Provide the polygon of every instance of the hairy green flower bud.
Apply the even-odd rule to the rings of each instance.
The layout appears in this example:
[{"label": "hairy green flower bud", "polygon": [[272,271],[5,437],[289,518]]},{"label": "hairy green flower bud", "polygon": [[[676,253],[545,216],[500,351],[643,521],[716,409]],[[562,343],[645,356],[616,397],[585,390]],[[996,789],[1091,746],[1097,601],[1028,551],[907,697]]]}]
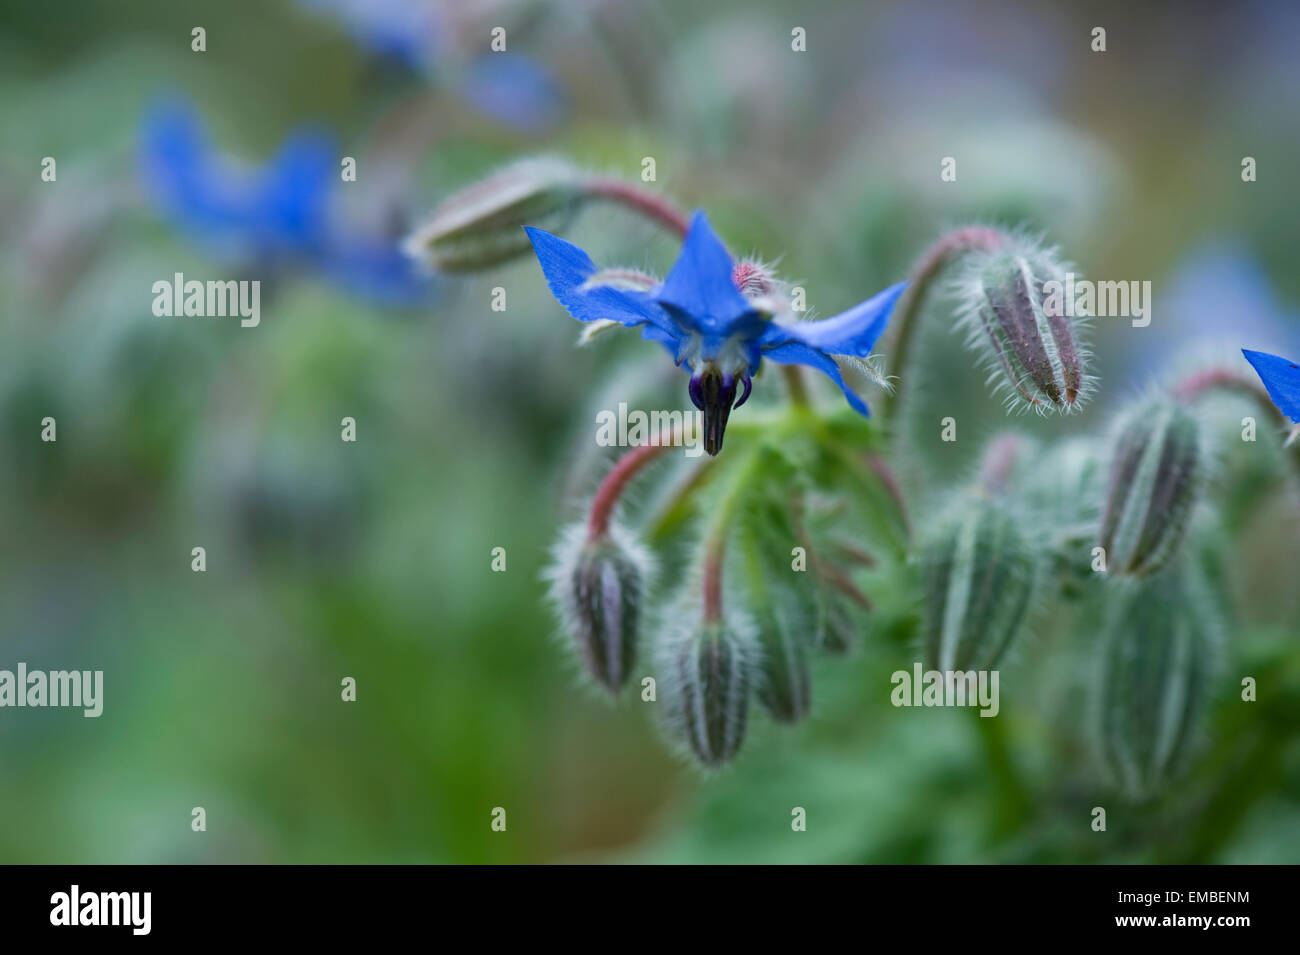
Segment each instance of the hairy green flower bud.
[{"label": "hairy green flower bud", "polygon": [[531,244],[522,226],[529,225],[552,231],[564,229],[584,199],[582,172],[570,164],[559,159],[535,158],[520,161],[446,199],[431,214],[427,222],[406,239],[406,253],[444,272],[470,272],[489,268],[531,251]]},{"label": "hairy green flower bud", "polygon": [[1189,524],[1200,489],[1203,467],[1201,438],[1197,421],[1174,402],[1162,399],[1143,403],[1123,419],[1116,438],[1098,542],[1105,552],[1108,571],[1144,577],[1161,568],[1175,554]]},{"label": "hairy green flower bud", "polygon": [[994,668],[1028,616],[1034,590],[1035,560],[1012,516],[991,500],[973,496],[966,505],[941,522],[922,545],[924,609],[923,639],[927,667],[943,671],[984,670]]},{"label": "hairy green flower bud", "polygon": [[614,696],[622,689],[635,664],[643,598],[650,573],[650,555],[622,529],[614,526],[607,534],[590,541],[585,523],[567,530],[556,549],[556,560],[550,574],[552,597],[560,611],[562,622],[586,671]]},{"label": "hairy green flower bud", "polygon": [[1181,770],[1209,695],[1218,641],[1218,617],[1191,565],[1174,567],[1145,581],[1125,581],[1114,588],[1094,695],[1093,731],[1098,755],[1113,784],[1136,800],[1154,795]]},{"label": "hairy green flower bud", "polygon": [[1007,395],[1010,404],[1041,411],[1073,412],[1081,407],[1092,387],[1086,369],[1088,354],[1079,337],[1083,317],[1074,314],[1074,304],[1065,299],[1065,270],[1054,255],[1021,238],[996,251],[972,252],[958,287],[960,302],[959,321],[967,334],[967,345],[979,354],[990,375],[990,382]]},{"label": "hairy green flower bud", "polygon": [[699,761],[709,767],[717,767],[734,757],[742,744],[746,729],[750,694],[756,681],[758,653],[747,629],[720,622],[706,623],[667,639],[661,647],[660,669],[669,697],[669,724],[685,742]]}]

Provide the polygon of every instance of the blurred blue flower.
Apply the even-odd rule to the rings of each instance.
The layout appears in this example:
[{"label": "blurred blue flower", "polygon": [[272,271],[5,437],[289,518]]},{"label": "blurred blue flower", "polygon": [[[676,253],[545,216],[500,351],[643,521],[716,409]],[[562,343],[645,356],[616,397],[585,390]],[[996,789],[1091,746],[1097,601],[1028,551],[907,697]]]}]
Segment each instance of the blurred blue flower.
[{"label": "blurred blue flower", "polygon": [[[715,455],[720,449],[729,411],[744,404],[763,356],[782,364],[804,364],[824,373],[839,386],[851,406],[863,415],[870,414],[864,401],[846,385],[833,355],[866,357],[885,328],[894,305],[906,283],[898,283],[844,313],[822,321],[788,324],[777,323],[762,302],[745,298],[736,281],[736,265],[702,211],[695,212],[678,258],[664,282],[656,284],[629,282],[626,269],[602,274],[582,249],[541,229],[526,228],[552,293],[573,317],[584,322],[604,320],[642,329],[642,338],[660,342],[692,372],[688,391],[695,405],[704,412],[706,450]],[[743,385],[743,394],[736,400],[737,385]]]},{"label": "blurred blue flower", "polygon": [[303,6],[337,20],[362,48],[377,57],[393,60],[426,77],[437,75],[457,97],[489,118],[528,133],[542,132],[563,118],[567,108],[566,93],[552,72],[534,59],[507,51],[485,53],[465,63],[465,52],[439,46],[440,42],[458,32],[442,22],[444,14],[433,0],[298,0]]},{"label": "blurred blue flower", "polygon": [[429,298],[434,283],[401,253],[398,236],[373,235],[345,221],[337,209],[338,153],[330,137],[314,131],[293,132],[263,168],[243,169],[216,152],[192,106],[172,101],[155,109],[145,119],[141,140],[141,169],[145,187],[154,203],[168,218],[222,258],[274,270],[295,266],[319,273],[361,297],[391,305],[414,304]]},{"label": "blurred blue flower", "polygon": [[1194,337],[1220,338],[1224,336],[1225,322],[1230,324],[1233,336],[1240,340],[1248,339],[1261,346],[1281,351],[1295,345],[1296,313],[1287,309],[1279,299],[1267,274],[1244,241],[1222,238],[1200,244],[1184,257],[1169,284],[1164,309],[1177,324],[1168,330],[1178,341]]},{"label": "blurred blue flower", "polygon": [[436,5],[425,0],[313,0],[299,0],[301,5],[338,20],[362,47],[375,55],[400,61],[412,69],[423,72],[434,65],[437,42],[441,32]]},{"label": "blurred blue flower", "polygon": [[1300,347],[1295,331],[1300,325],[1300,317],[1279,298],[1268,276],[1246,242],[1229,236],[1221,236],[1200,242],[1181,258],[1163,286],[1159,313],[1142,335],[1133,336],[1134,347],[1112,350],[1107,359],[1126,375],[1139,379],[1163,374],[1169,357],[1191,345],[1222,347],[1226,353],[1244,340],[1272,352],[1289,353]]},{"label": "blurred blue flower", "polygon": [[1273,354],[1242,349],[1242,353],[1254,368],[1264,385],[1270,397],[1281,412],[1293,422],[1300,425],[1300,364]]},{"label": "blurred blue flower", "polygon": [[543,131],[562,119],[566,109],[565,92],[554,76],[540,64],[530,58],[515,53],[487,53],[475,60],[461,79],[460,90],[464,98],[481,112],[502,123],[532,133]]},{"label": "blurred blue flower", "polygon": [[418,305],[429,300],[437,289],[432,276],[423,271],[403,252],[398,238],[350,235],[342,239],[337,234],[318,262],[322,271],[340,287],[359,298],[385,306],[400,307]]}]

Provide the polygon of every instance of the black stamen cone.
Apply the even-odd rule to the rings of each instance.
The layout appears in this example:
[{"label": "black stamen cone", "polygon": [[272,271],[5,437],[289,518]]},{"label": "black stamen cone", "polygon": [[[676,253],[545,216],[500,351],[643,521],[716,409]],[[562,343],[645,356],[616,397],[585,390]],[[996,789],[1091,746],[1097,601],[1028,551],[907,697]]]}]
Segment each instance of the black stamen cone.
[{"label": "black stamen cone", "polygon": [[708,367],[693,377],[690,384],[690,393],[693,401],[704,413],[704,447],[709,455],[716,456],[721,449],[728,417],[736,397],[736,379],[730,375],[724,375],[715,367]]}]

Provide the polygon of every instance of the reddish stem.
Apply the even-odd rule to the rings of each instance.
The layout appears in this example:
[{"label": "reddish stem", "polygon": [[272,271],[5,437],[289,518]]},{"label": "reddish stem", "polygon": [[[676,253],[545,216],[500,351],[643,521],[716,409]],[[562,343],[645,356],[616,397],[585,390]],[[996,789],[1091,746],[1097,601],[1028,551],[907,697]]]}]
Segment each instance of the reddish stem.
[{"label": "reddish stem", "polygon": [[1235,391],[1264,402],[1271,404],[1264,389],[1245,376],[1229,369],[1212,368],[1192,373],[1176,384],[1172,390],[1174,397],[1181,401],[1190,402],[1213,390]]},{"label": "reddish stem", "polygon": [[722,619],[722,590],[723,564],[725,552],[725,530],[721,530],[710,542],[705,559],[703,578],[703,616],[706,623],[716,623]]},{"label": "reddish stem", "polygon": [[[949,263],[958,256],[973,251],[994,251],[1007,243],[1007,235],[999,229],[983,226],[970,226],[957,229],[940,237],[918,258],[908,278],[908,287],[897,305],[891,324],[896,329],[894,342],[890,355],[890,365],[899,376],[905,374],[907,358],[926,294],[938,276]],[[898,390],[884,395],[883,404],[890,413],[898,400]]]},{"label": "reddish stem", "polygon": [[[1222,391],[1239,394],[1249,397],[1281,427],[1289,427],[1289,420],[1275,405],[1265,389],[1254,380],[1233,370],[1222,368],[1212,368],[1190,374],[1171,389],[1172,395],[1179,401],[1192,402],[1213,391]],[[1290,458],[1296,478],[1295,491],[1300,495],[1300,443],[1289,439],[1284,448],[1290,451]]]},{"label": "reddish stem", "polygon": [[651,219],[684,239],[689,227],[689,220],[686,214],[670,201],[655,193],[623,180],[611,177],[597,177],[586,183],[585,188],[589,195],[606,199],[623,205]]},{"label": "reddish stem", "polygon": [[677,443],[677,436],[675,431],[665,442],[640,446],[630,451],[620,459],[602,481],[593,500],[588,523],[588,540],[592,541],[607,533],[613,510],[630,480],[663,451]]}]

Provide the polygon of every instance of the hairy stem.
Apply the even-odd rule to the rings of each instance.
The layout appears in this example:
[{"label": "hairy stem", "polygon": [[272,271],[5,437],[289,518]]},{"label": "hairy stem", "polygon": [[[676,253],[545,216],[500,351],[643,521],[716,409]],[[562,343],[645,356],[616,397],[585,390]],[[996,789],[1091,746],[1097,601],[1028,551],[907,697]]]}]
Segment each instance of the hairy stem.
[{"label": "hairy stem", "polygon": [[584,184],[588,195],[617,203],[647,218],[683,239],[689,229],[689,220],[686,214],[673,203],[656,193],[616,177],[595,177]]},{"label": "hairy stem", "polygon": [[722,587],[723,565],[725,554],[725,528],[719,528],[719,532],[709,543],[705,560],[703,582],[703,617],[708,624],[718,622],[722,616]]},{"label": "hairy stem", "polygon": [[[1178,401],[1190,403],[1215,392],[1243,395],[1253,400],[1266,415],[1280,427],[1289,428],[1288,420],[1275,405],[1262,385],[1243,374],[1229,368],[1210,368],[1190,374],[1172,387],[1171,393]],[[1293,467],[1296,480],[1300,482],[1300,443],[1288,441],[1287,456]],[[1296,490],[1300,492],[1299,482]]]},{"label": "hairy stem", "polygon": [[588,523],[588,540],[595,540],[607,533],[612,513],[628,483],[648,464],[667,448],[680,443],[679,433],[674,430],[664,442],[644,445],[630,451],[620,459],[602,481],[593,500]]},{"label": "hairy stem", "polygon": [[706,541],[703,568],[703,616],[706,623],[716,623],[722,619],[722,589],[725,552],[732,522],[751,475],[756,470],[759,457],[758,452],[751,452],[747,460],[741,464],[714,513]]},{"label": "hairy stem", "polygon": [[[951,262],[969,251],[995,251],[1007,242],[1007,235],[999,229],[982,226],[971,226],[954,230],[940,237],[918,259],[909,276],[908,287],[896,307],[891,324],[895,330],[893,347],[890,352],[890,366],[905,382],[907,359],[925,299],[938,277]],[[885,416],[892,418],[902,391],[901,387],[884,395],[882,401]]]}]

